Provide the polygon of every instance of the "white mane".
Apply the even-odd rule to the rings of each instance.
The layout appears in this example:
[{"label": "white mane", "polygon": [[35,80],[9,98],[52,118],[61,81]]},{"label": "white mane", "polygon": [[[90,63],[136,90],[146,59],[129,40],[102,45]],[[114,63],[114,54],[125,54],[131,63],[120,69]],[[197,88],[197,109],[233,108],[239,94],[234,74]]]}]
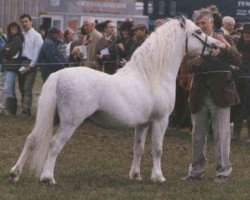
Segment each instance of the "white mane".
[{"label": "white mane", "polygon": [[[180,45],[183,46],[185,41],[185,35],[182,28],[180,27],[180,23],[176,20],[170,20],[164,24],[160,27],[147,38],[145,42],[135,51],[131,59],[123,68],[118,71],[118,74],[136,73],[140,76],[145,80],[147,84],[151,85],[151,86],[161,82],[162,79],[166,79],[166,72],[174,64],[175,60],[178,56],[175,50],[176,48],[180,49]],[[179,52],[179,56],[183,56],[185,52]]]}]

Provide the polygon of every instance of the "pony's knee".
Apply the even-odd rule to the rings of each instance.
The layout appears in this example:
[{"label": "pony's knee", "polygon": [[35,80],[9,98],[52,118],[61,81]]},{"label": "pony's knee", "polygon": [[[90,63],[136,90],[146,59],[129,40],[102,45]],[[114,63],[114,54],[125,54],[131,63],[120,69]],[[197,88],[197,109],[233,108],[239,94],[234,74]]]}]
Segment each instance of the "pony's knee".
[{"label": "pony's knee", "polygon": [[153,148],[152,152],[153,156],[159,158],[157,157],[161,157],[162,153],[162,148],[160,147],[155,147],[157,148]]},{"label": "pony's knee", "polygon": [[142,154],[144,151],[144,145],[141,140],[137,140],[136,143],[135,147],[134,148],[134,153]]},{"label": "pony's knee", "polygon": [[31,133],[27,138],[26,141],[27,146],[28,150],[32,151],[35,147],[36,145],[35,146],[36,140],[36,136],[35,135]]}]

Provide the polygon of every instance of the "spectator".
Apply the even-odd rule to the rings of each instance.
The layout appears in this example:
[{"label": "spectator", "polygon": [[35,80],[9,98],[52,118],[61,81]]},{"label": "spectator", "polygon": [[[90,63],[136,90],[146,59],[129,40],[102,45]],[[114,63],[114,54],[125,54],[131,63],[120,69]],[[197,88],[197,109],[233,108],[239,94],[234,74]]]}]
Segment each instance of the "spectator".
[{"label": "spectator", "polygon": [[154,24],[154,26],[155,30],[161,26],[161,25],[165,23],[165,20],[163,19],[157,19]]},{"label": "spectator", "polygon": [[70,55],[70,48],[71,44],[74,40],[74,31],[72,30],[73,29],[67,28],[64,33],[63,36],[63,41],[60,48],[61,54],[63,54],[64,57],[66,59],[64,60],[68,60]]},{"label": "spectator", "polygon": [[83,24],[85,30],[87,34],[86,39],[87,57],[86,64],[85,62],[86,66],[87,66],[94,69],[98,69],[98,66],[95,61],[95,56],[96,46],[99,41],[103,38],[102,34],[95,29],[95,20],[92,18],[88,18],[90,19],[86,19]]},{"label": "spectator", "polygon": [[116,28],[114,22],[110,20],[106,20],[104,24],[104,31],[103,35],[104,37],[97,43],[96,50],[96,58],[99,65],[99,70],[103,70],[106,73],[110,74],[114,74],[116,70],[115,55],[114,57],[115,51],[110,47],[113,47],[115,43],[116,39]]},{"label": "spectator", "polygon": [[7,39],[8,37],[6,44],[3,49],[3,65],[2,67],[4,71],[6,71],[5,93],[5,95],[6,100],[5,103],[7,112],[12,115],[16,115],[17,109],[17,102],[15,88],[16,77],[18,73],[18,69],[20,68],[21,64],[20,57],[21,59],[22,50],[22,46],[24,41],[24,37],[22,33],[21,27],[15,22],[13,22],[8,25],[7,30]]},{"label": "spectator", "polygon": [[116,56],[116,69],[118,69],[124,66],[127,61],[126,58],[128,57],[128,53],[131,47],[133,42],[132,39],[133,35],[132,30],[133,24],[131,21],[125,20],[127,21],[122,22],[119,28],[119,36],[115,44]]},{"label": "spectator", "polygon": [[4,46],[6,42],[6,38],[3,32],[2,28],[0,28],[0,114],[4,113],[5,109],[4,103],[5,101],[4,89],[5,87],[5,74],[6,73],[2,72],[1,67],[1,63],[3,62],[2,57],[2,49]]},{"label": "spectator", "polygon": [[105,29],[105,21],[101,22],[97,23],[96,21],[96,26],[95,26],[97,31],[101,33],[103,35],[104,35]]},{"label": "spectator", "polygon": [[136,25],[132,28],[133,36],[134,36],[134,40],[132,45],[128,53],[127,60],[130,60],[132,55],[137,48],[141,46],[144,41],[145,41],[148,36],[148,29],[146,25],[142,23]]},{"label": "spectator", "polygon": [[31,16],[27,14],[23,14],[20,18],[20,19],[24,32],[23,31],[24,37],[24,42],[22,52],[22,57],[21,57],[23,69],[19,77],[19,84],[20,90],[22,97],[22,115],[25,116],[31,116],[32,98],[32,91],[36,75],[36,68],[35,66],[38,55],[40,50],[43,43],[43,40],[40,34],[32,28],[32,20]]},{"label": "spectator", "polygon": [[231,34],[234,30],[235,22],[234,18],[229,16],[226,16],[222,18],[222,29],[224,33],[224,35],[231,35]]},{"label": "spectator", "polygon": [[236,73],[237,77],[236,82],[236,87],[239,94],[241,100],[241,104],[239,104],[233,107],[233,116],[234,128],[233,139],[235,140],[239,140],[240,138],[240,132],[242,128],[242,123],[243,119],[247,119],[247,142],[250,142],[250,78],[249,80],[250,72],[250,23],[245,23],[247,24],[244,24],[241,36],[237,44],[237,47],[239,51],[242,55],[242,64],[240,68]]},{"label": "spectator", "polygon": [[216,33],[223,34],[222,25],[222,16],[219,11],[216,5],[211,5],[207,7],[212,13],[213,19],[213,31]]},{"label": "spectator", "polygon": [[177,125],[178,128],[180,128],[180,132],[186,134],[191,132],[192,126],[191,121],[190,112],[188,108],[188,99],[192,81],[192,75],[187,69],[187,56],[185,56],[182,61],[180,66],[178,80],[177,78],[176,91],[176,98],[174,110],[170,117],[170,125]]},{"label": "spectator", "polygon": [[235,44],[237,44],[239,39],[240,39],[243,27],[243,23],[239,22],[238,21],[235,25],[234,30],[231,34],[231,36]]},{"label": "spectator", "polygon": [[[87,59],[87,52],[86,44],[87,34],[83,26],[82,27],[78,29],[78,39],[72,42],[70,46],[70,53],[69,60],[70,66],[77,66],[84,65],[84,61],[88,60]],[[82,55],[85,53],[86,55]]]},{"label": "spectator", "polygon": [[42,27],[44,26],[40,26],[38,31],[42,37],[43,39],[44,41],[47,35],[47,32],[45,28]]},{"label": "spectator", "polygon": [[38,58],[38,62],[40,66],[41,73],[43,81],[45,82],[51,73],[55,72],[61,69],[66,65],[66,61],[63,55],[61,54],[60,49],[60,45],[61,43],[60,38],[61,30],[55,27],[53,27],[49,30],[48,35],[43,44],[40,51]]},{"label": "spectator", "polygon": [[183,180],[190,181],[201,180],[207,164],[206,153],[206,138],[209,131],[209,123],[211,123],[214,136],[216,157],[216,178],[213,180],[218,183],[226,182],[231,174],[232,168],[229,160],[230,148],[230,106],[239,103],[239,99],[233,80],[231,72],[231,64],[236,65],[240,63],[240,55],[235,47],[220,34],[213,33],[213,20],[212,13],[207,8],[194,11],[193,18],[197,26],[201,28],[205,34],[210,35],[224,43],[225,47],[219,51],[213,52],[219,54],[216,56],[198,56],[190,61],[190,65],[193,72],[195,73],[189,99],[189,105],[193,127],[192,132],[192,143],[193,149],[192,158],[192,162],[189,167],[188,174]]}]

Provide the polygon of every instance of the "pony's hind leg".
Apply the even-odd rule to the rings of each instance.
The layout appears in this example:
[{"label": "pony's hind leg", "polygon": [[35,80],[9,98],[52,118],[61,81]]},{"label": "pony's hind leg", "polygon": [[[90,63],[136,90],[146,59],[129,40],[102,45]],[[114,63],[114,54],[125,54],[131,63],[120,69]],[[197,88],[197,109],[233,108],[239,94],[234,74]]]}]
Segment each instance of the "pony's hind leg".
[{"label": "pony's hind leg", "polygon": [[152,149],[153,163],[153,167],[151,176],[151,180],[154,182],[164,182],[165,180],[165,179],[162,173],[161,164],[162,149],[164,136],[166,129],[168,125],[168,117],[163,120],[158,121],[154,121],[152,124]]},{"label": "pony's hind leg", "polygon": [[27,138],[23,149],[21,154],[17,162],[14,167],[11,168],[10,173],[10,177],[13,182],[17,182],[18,181],[20,176],[22,172],[22,170],[29,156],[29,155],[34,147],[35,143],[35,136],[33,131]]},{"label": "pony's hind leg", "polygon": [[141,180],[142,180],[140,173],[140,165],[141,157],[143,153],[145,144],[146,137],[146,133],[147,135],[149,125],[144,125],[142,126],[137,126],[135,129],[134,144],[133,151],[134,155],[132,164],[131,169],[129,175],[130,179]]},{"label": "pony's hind leg", "polygon": [[40,179],[40,181],[51,184],[56,184],[56,182],[54,178],[54,171],[55,163],[59,153],[60,153],[64,146],[69,140],[72,136],[75,130],[78,126],[78,125],[69,124],[61,122],[59,129],[58,128],[57,132],[53,138],[49,148],[47,158],[44,165],[42,173]]}]

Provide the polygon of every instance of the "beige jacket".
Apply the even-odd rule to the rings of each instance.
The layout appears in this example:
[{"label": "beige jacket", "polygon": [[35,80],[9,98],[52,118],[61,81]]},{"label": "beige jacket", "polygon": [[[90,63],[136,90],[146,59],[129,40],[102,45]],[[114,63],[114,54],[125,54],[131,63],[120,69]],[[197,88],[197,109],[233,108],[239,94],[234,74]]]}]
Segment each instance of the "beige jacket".
[{"label": "beige jacket", "polygon": [[103,37],[103,35],[95,29],[90,33],[88,34],[86,42],[87,52],[87,59],[84,64],[84,65],[97,70],[98,66],[95,59],[95,55],[96,47],[99,42]]}]

